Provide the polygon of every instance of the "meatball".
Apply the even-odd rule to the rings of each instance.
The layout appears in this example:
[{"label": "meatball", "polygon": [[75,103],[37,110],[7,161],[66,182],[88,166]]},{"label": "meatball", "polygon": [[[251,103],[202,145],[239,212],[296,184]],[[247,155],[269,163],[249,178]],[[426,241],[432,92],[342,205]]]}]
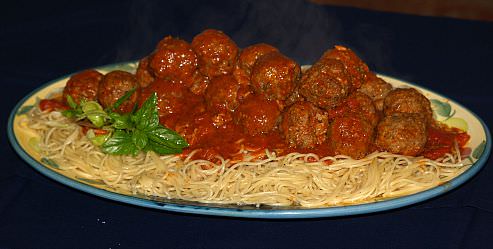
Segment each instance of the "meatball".
[{"label": "meatball", "polygon": [[348,96],[350,89],[349,76],[343,64],[336,60],[325,60],[327,61],[315,63],[311,68],[310,67],[302,77],[300,84],[300,94],[306,98],[309,101],[321,108],[330,109],[340,104],[342,100]]},{"label": "meatball", "polygon": [[173,81],[175,83],[181,83],[189,86],[193,83],[192,77],[197,68],[197,57],[190,44],[183,40],[169,36],[160,41],[154,53],[150,57],[149,65],[156,77]]},{"label": "meatball", "polygon": [[324,61],[328,59],[334,59],[342,62],[345,67],[350,75],[351,92],[352,91],[359,89],[361,85],[365,82],[368,74],[370,72],[368,67],[351,49],[341,46],[336,45],[334,49],[329,50],[324,53],[319,61]]},{"label": "meatball", "polygon": [[153,74],[149,67],[149,59],[147,56],[139,60],[139,61],[135,76],[140,87],[145,87],[152,83],[155,79]]},{"label": "meatball", "polygon": [[382,79],[373,74],[372,74],[368,78],[366,82],[362,84],[361,88],[357,91],[364,93],[370,97],[373,101],[377,110],[379,111],[383,111],[383,101],[387,94],[393,89],[392,85],[386,82]]},{"label": "meatball", "polygon": [[122,113],[127,113],[132,111],[137,102],[139,95],[139,86],[136,77],[132,74],[128,72],[117,70],[108,73],[103,77],[99,85],[98,92],[98,99],[102,106],[106,108],[113,106],[118,99],[119,99],[129,91],[133,89],[137,89],[129,98],[118,107],[116,111]]},{"label": "meatball", "polygon": [[297,102],[286,109],[282,115],[282,120],[280,124],[280,130],[287,144],[291,147],[302,149],[305,148],[313,148],[317,145],[324,143],[327,139],[328,119],[326,112],[309,102],[304,101],[300,102]]},{"label": "meatball", "polygon": [[251,74],[251,70],[253,66],[258,59],[259,58],[264,55],[273,52],[278,52],[280,51],[276,48],[268,44],[263,43],[259,43],[247,47],[242,50],[239,56],[238,63],[238,67],[246,72],[247,76]]},{"label": "meatball", "polygon": [[197,55],[199,68],[202,74],[210,78],[224,74],[230,74],[233,72],[239,50],[237,46],[233,40],[221,31],[211,29],[207,29],[193,38],[191,45]]},{"label": "meatball", "polygon": [[301,73],[300,66],[294,61],[278,52],[271,52],[260,57],[254,65],[252,69],[251,78],[251,85],[254,91],[259,94],[263,94],[268,100],[279,100],[283,101],[288,98],[290,94],[295,88]]},{"label": "meatball", "polygon": [[192,147],[198,144],[200,144],[206,141],[214,136],[216,132],[216,129],[213,123],[212,116],[206,112],[200,113],[192,113],[192,115],[184,115],[178,120],[174,129],[178,133],[185,138],[188,144]]},{"label": "meatball", "polygon": [[382,151],[387,151],[392,153],[410,156],[417,156],[423,151],[427,140],[427,131],[425,118],[421,115],[414,113],[394,113],[388,116],[385,116],[377,126],[375,144],[378,149]]},{"label": "meatball", "polygon": [[368,122],[372,127],[376,126],[380,118],[378,114],[371,98],[365,94],[360,92],[354,92],[349,96],[337,107],[329,111],[329,118],[333,118],[348,115],[352,115],[359,116]]},{"label": "meatball", "polygon": [[398,88],[393,90],[388,93],[384,100],[384,108],[383,106],[384,115],[388,116],[394,113],[417,113],[423,115],[428,124],[432,122],[433,118],[433,113],[431,107],[430,101],[422,94],[413,88]]},{"label": "meatball", "polygon": [[189,88],[190,91],[196,95],[202,95],[204,94],[206,89],[210,82],[209,78],[201,74],[199,70],[196,70],[193,75],[192,78],[193,83],[192,84]]},{"label": "meatball", "polygon": [[289,106],[295,103],[295,102],[302,101],[306,101],[306,100],[300,93],[300,85],[298,85],[290,94],[286,100],[285,100],[284,104],[285,106]]},{"label": "meatball", "polygon": [[253,135],[265,134],[275,129],[279,120],[280,116],[280,111],[278,106],[275,101],[270,101],[259,95],[251,95],[243,101],[240,105],[235,112],[235,122],[241,126],[246,134]]},{"label": "meatball", "polygon": [[208,110],[211,112],[233,112],[237,108],[239,104],[238,97],[238,91],[240,86],[236,80],[232,75],[222,75],[212,79],[209,85],[206,89],[204,95]]},{"label": "meatball", "polygon": [[346,116],[337,117],[333,120],[329,128],[328,134],[329,144],[336,155],[346,155],[356,159],[360,159],[366,156],[368,153],[374,137],[374,126],[367,122],[364,117],[357,115],[351,114]]},{"label": "meatball", "polygon": [[151,96],[155,92],[157,95],[157,103],[158,113],[160,117],[161,123],[165,123],[168,127],[172,127],[171,123],[165,121],[168,119],[173,119],[173,122],[182,113],[186,110],[189,98],[191,94],[186,87],[181,84],[173,83],[167,80],[158,79],[147,87],[142,89],[141,93],[141,97],[139,101],[139,106],[141,106],[145,100]]},{"label": "meatball", "polygon": [[63,91],[63,100],[66,101],[69,94],[75,102],[79,104],[81,99],[90,100],[96,100],[97,98],[98,89],[100,82],[104,75],[95,70],[86,70],[72,75],[67,82],[65,87]]}]

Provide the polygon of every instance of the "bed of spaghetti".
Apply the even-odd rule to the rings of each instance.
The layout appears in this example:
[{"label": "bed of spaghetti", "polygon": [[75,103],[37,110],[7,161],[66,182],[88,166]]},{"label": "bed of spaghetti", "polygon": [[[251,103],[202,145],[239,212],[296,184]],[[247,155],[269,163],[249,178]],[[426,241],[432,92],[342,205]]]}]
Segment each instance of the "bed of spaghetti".
[{"label": "bed of spaghetti", "polygon": [[266,149],[263,159],[249,158],[246,152],[244,161],[232,163],[221,158],[218,163],[202,160],[192,160],[193,152],[185,158],[177,155],[160,156],[152,152],[142,153],[137,156],[117,156],[104,154],[85,137],[80,126],[56,111],[50,112],[43,112],[34,107],[20,122],[21,128],[33,130],[39,136],[32,144],[42,156],[57,163],[61,171],[70,171],[78,177],[103,184],[115,192],[125,194],[178,199],[206,203],[248,205],[298,206],[311,208],[360,204],[412,194],[440,185],[454,178],[469,168],[473,164],[467,159],[462,159],[457,145],[454,152],[436,160],[398,155],[385,152],[374,152],[362,159],[355,160],[345,156],[321,157],[314,154],[291,153],[280,157]]}]

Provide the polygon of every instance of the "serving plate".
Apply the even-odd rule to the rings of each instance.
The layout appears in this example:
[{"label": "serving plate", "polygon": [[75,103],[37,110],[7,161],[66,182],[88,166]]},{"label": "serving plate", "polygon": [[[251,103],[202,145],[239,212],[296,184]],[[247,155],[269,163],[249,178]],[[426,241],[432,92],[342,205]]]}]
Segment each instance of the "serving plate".
[{"label": "serving plate", "polygon": [[[471,167],[460,175],[450,181],[431,189],[410,195],[363,204],[322,208],[281,207],[263,206],[246,206],[211,204],[206,204],[195,202],[162,198],[154,198],[117,192],[103,185],[76,176],[67,171],[60,170],[53,162],[44,158],[35,150],[31,140],[35,135],[28,130],[22,129],[21,123],[23,115],[33,107],[37,100],[45,98],[54,92],[62,90],[70,75],[68,75],[47,83],[36,89],[19,101],[10,114],[8,122],[8,137],[12,146],[22,159],[35,169],[46,176],[60,183],[91,194],[115,201],[156,209],[185,213],[222,216],[253,218],[267,218],[271,219],[288,218],[309,218],[342,216],[371,213],[398,208],[418,203],[443,194],[463,184],[479,172],[488,159],[491,149],[491,134],[483,121],[471,111],[446,97],[412,83],[407,82],[391,77],[383,75],[378,75],[395,87],[404,87],[408,86],[416,88],[431,100],[435,118],[449,125],[466,131],[470,134],[471,138],[467,146],[470,152],[468,156],[473,163]],[[127,62],[95,68],[100,72],[105,73],[116,69],[134,72],[137,66],[137,62]]]}]

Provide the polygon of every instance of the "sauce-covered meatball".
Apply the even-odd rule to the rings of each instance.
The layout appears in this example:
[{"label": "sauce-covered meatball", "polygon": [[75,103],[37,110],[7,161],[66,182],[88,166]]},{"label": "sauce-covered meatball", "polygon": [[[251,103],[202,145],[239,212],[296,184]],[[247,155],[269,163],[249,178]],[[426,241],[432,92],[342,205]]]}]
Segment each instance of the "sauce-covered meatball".
[{"label": "sauce-covered meatball", "polygon": [[72,75],[67,82],[65,87],[63,91],[63,100],[66,101],[69,94],[76,103],[80,103],[80,99],[93,100],[97,99],[98,88],[101,80],[104,75],[95,70],[86,70]]},{"label": "sauce-covered meatball", "polygon": [[140,60],[139,61],[135,76],[140,87],[145,87],[152,83],[155,79],[155,78],[149,66],[149,57],[146,56]]},{"label": "sauce-covered meatball", "polygon": [[267,133],[275,129],[279,120],[280,116],[280,111],[278,106],[275,101],[270,101],[266,99],[262,96],[253,94],[246,98],[239,106],[235,112],[235,122],[239,124],[243,129],[246,134],[253,135],[257,135]]},{"label": "sauce-covered meatball", "polygon": [[328,59],[334,59],[339,61],[343,63],[351,77],[350,76],[351,91],[359,89],[362,84],[366,81],[367,74],[370,72],[368,67],[351,49],[341,46],[335,46],[334,49],[329,50],[324,53],[319,61],[324,61]]},{"label": "sauce-covered meatball", "polygon": [[192,82],[192,84],[189,88],[190,91],[196,95],[202,95],[204,94],[206,89],[210,82],[209,78],[201,74],[199,70],[196,70],[192,77],[193,84]]},{"label": "sauce-covered meatball", "polygon": [[372,144],[374,136],[374,127],[361,116],[353,114],[337,117],[330,124],[328,135],[329,144],[336,155],[346,155],[356,159],[360,159],[364,157],[369,153],[370,145]]},{"label": "sauce-covered meatball", "polygon": [[183,40],[169,36],[160,41],[155,51],[150,57],[150,67],[153,71],[154,75],[158,78],[169,80],[175,83],[180,83],[189,86],[192,84],[192,77],[197,68],[197,57],[190,44]]},{"label": "sauce-covered meatball", "polygon": [[384,108],[383,106],[384,115],[388,116],[394,113],[415,113],[423,115],[428,123],[431,123],[433,119],[433,115],[430,102],[425,96],[413,88],[396,88],[388,93],[384,100]]},{"label": "sauce-covered meatball", "polygon": [[116,111],[123,113],[127,113],[132,111],[137,102],[139,95],[139,86],[136,77],[132,74],[128,72],[117,70],[108,73],[103,77],[99,85],[98,92],[98,99],[101,105],[105,108],[113,106],[117,100],[124,96],[127,92],[133,89],[137,90],[125,101],[118,107]]},{"label": "sauce-covered meatball", "polygon": [[299,79],[301,71],[300,66],[294,61],[278,52],[271,52],[260,57],[254,65],[252,69],[251,78],[251,85],[255,92],[263,95],[270,100],[279,100],[283,101],[288,98],[290,94],[295,88]]},{"label": "sauce-covered meatball", "polygon": [[253,66],[259,57],[272,52],[278,52],[280,51],[276,48],[268,44],[263,43],[259,43],[247,47],[242,50],[239,56],[238,65],[241,68],[247,72],[247,74],[250,74]]},{"label": "sauce-covered meatball", "polygon": [[394,113],[388,116],[385,116],[377,126],[375,142],[376,147],[381,151],[387,151],[392,153],[410,156],[418,156],[423,150],[427,140],[427,135],[426,122],[422,115],[414,113]]},{"label": "sauce-covered meatball", "polygon": [[191,94],[185,86],[181,84],[173,83],[169,81],[165,80],[158,79],[146,87],[141,90],[141,96],[139,102],[139,106],[156,91],[157,97],[157,103],[158,113],[160,117],[160,121],[168,127],[172,128],[180,114],[184,113],[187,108],[187,104],[189,103],[192,98],[190,96]]},{"label": "sauce-covered meatball", "polygon": [[291,147],[302,149],[305,148],[313,148],[317,145],[324,143],[327,139],[328,121],[327,114],[321,109],[309,102],[296,102],[285,110],[282,116],[282,120],[280,126],[281,133],[283,136],[287,144]]},{"label": "sauce-covered meatball", "polygon": [[190,146],[194,146],[198,144],[204,143],[215,135],[216,129],[213,123],[212,117],[209,113],[205,112],[197,113],[192,113],[192,115],[182,115],[178,120],[174,129],[178,133],[185,138],[187,142]]},{"label": "sauce-covered meatball", "polygon": [[347,97],[340,105],[333,109],[329,110],[329,118],[333,118],[348,115],[354,115],[362,117],[365,120],[373,127],[376,126],[380,118],[378,114],[371,98],[365,94],[360,92],[354,92]]},{"label": "sauce-covered meatball", "polygon": [[238,96],[238,92],[240,85],[232,75],[222,75],[212,79],[209,85],[205,91],[205,95],[204,95],[208,110],[211,112],[232,112],[238,107],[239,103]]},{"label": "sauce-covered meatball", "polygon": [[336,60],[327,60],[325,61],[316,63],[303,74],[300,84],[300,93],[309,101],[320,107],[328,110],[340,104],[343,99],[347,97],[350,91],[349,75],[343,64]]},{"label": "sauce-covered meatball", "polygon": [[386,82],[382,79],[373,74],[370,74],[366,82],[362,84],[360,89],[358,89],[358,91],[364,93],[370,97],[373,101],[377,110],[382,111],[383,111],[383,101],[387,94],[393,89],[392,85]]},{"label": "sauce-covered meatball", "polygon": [[212,29],[207,29],[193,38],[191,45],[196,54],[197,53],[199,69],[201,73],[210,78],[225,74],[232,74],[237,58],[239,49],[234,41],[227,35],[220,31]]}]

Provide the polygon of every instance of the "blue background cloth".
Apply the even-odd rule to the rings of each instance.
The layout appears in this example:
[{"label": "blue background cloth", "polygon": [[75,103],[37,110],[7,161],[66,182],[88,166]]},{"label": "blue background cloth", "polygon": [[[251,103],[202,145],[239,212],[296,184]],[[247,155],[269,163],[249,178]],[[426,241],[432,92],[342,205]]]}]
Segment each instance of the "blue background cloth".
[{"label": "blue background cloth", "polygon": [[336,44],[346,45],[354,50],[374,71],[416,83],[456,100],[480,116],[488,126],[493,127],[493,70],[493,23],[386,13],[349,8],[316,5],[302,1],[127,1],[65,2],[58,3],[13,1],[3,6],[0,24],[0,80],[2,88],[0,124],[2,130],[0,173],[0,248],[320,248],[493,248],[493,164],[490,159],[479,174],[459,188],[437,198],[404,208],[371,214],[346,217],[294,220],[259,220],[182,214],[139,207],[99,198],[70,188],[47,178],[35,171],[16,154],[5,137],[8,114],[20,99],[41,84],[70,73],[102,65],[138,59],[150,53],[158,41],[166,35],[173,35],[189,41],[205,28],[219,29],[230,35],[241,48],[257,42],[270,43],[301,64],[311,64],[327,49]]}]

